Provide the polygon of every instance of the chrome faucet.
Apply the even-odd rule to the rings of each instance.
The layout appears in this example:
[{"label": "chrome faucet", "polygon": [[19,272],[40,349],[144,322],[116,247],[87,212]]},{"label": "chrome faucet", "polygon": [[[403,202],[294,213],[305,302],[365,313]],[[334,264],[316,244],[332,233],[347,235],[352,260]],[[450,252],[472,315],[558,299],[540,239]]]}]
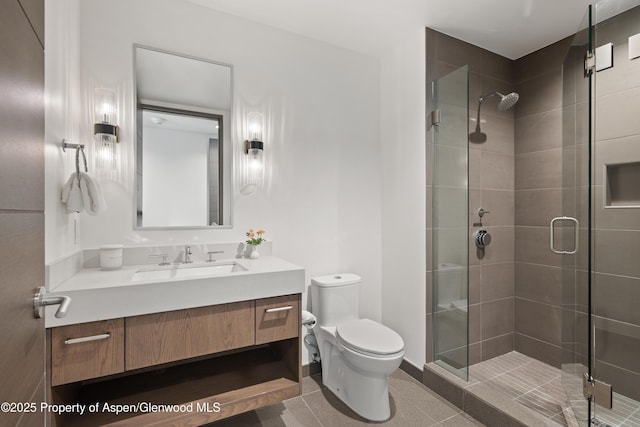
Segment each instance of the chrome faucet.
[{"label": "chrome faucet", "polygon": [[185,264],[192,263],[191,256],[192,254],[191,247],[188,245],[185,246],[185,251],[184,262]]}]

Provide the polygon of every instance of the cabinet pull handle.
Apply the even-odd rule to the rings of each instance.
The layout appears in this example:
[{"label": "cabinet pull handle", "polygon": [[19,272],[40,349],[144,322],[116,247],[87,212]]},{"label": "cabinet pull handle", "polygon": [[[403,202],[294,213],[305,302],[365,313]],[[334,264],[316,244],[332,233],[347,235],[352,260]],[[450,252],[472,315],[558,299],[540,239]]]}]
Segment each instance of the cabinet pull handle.
[{"label": "cabinet pull handle", "polygon": [[93,341],[102,340],[110,338],[111,334],[109,333],[105,333],[103,334],[97,335],[78,338],[71,338],[64,341],[64,344],[74,344]]},{"label": "cabinet pull handle", "polygon": [[287,306],[279,307],[275,308],[265,309],[265,312],[268,313],[272,313],[276,312],[292,310],[293,308],[292,304]]}]

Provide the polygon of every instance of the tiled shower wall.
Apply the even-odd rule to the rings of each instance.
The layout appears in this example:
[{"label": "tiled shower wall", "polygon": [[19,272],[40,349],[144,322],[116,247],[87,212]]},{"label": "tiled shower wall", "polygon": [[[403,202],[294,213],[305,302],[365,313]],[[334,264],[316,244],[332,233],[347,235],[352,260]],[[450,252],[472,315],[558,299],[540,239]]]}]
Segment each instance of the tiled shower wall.
[{"label": "tiled shower wall", "polygon": [[521,98],[516,106],[515,135],[515,350],[557,367],[561,365],[562,275],[562,256],[552,253],[549,248],[549,224],[552,218],[562,215],[562,136],[563,128],[562,115],[563,76],[562,64],[572,39],[566,39],[521,58],[515,61],[516,88]]},{"label": "tiled shower wall", "polygon": [[[514,112],[499,113],[490,101],[483,105],[481,128],[489,137],[483,145],[470,143],[470,224],[478,221],[477,210],[480,206],[492,212],[482,220],[495,239],[482,258],[470,242],[469,301],[470,364],[485,360],[513,349],[557,367],[562,364],[562,327],[566,337],[573,325],[562,321],[563,305],[573,295],[563,295],[562,276],[564,259],[549,250],[549,222],[553,217],[563,215],[563,139],[570,128],[586,114],[584,102],[569,104],[563,121],[563,62],[573,39],[569,38],[513,61],[427,28],[427,83],[468,63],[470,69],[470,131],[474,129],[478,96],[497,90],[505,93],[515,89],[521,95]],[[595,270],[593,290],[596,318],[595,378],[614,384],[614,390],[640,401],[640,315],[640,294],[640,208],[604,209],[604,164],[640,162],[640,121],[636,118],[640,107],[640,59],[628,60],[627,37],[640,32],[640,6],[597,25],[596,46],[610,42],[614,44],[614,67],[596,73],[596,150],[594,202],[595,240]],[[427,214],[427,363],[432,359],[431,245],[432,224]],[[427,127],[427,212],[431,212],[432,134]],[[586,330],[584,316],[577,315],[577,347],[582,352]],[[586,293],[583,279],[575,291],[582,311]],[[431,96],[427,92],[427,111],[431,111]],[[586,137],[578,133],[578,142]],[[470,237],[478,229],[472,226]],[[637,176],[631,187],[638,186]],[[581,251],[585,250],[583,237]]]},{"label": "tiled shower wall", "polygon": [[[565,121],[576,119],[578,129],[586,114],[586,103],[565,104],[565,108],[578,110],[567,111],[564,124],[562,113],[563,77],[562,62],[572,40],[566,39],[516,61],[517,89],[521,97],[516,109],[515,220],[516,227],[515,300],[515,349],[557,367],[563,361],[561,344],[563,329],[566,336],[575,325],[576,348],[580,356],[575,360],[584,363],[585,344],[588,328],[584,311],[586,307],[586,270],[579,274],[576,292],[578,313],[575,317],[576,323],[562,323],[562,304],[573,297],[562,293],[562,257],[549,251],[549,220],[568,211],[562,207],[563,127],[565,132],[575,124]],[[595,314],[595,378],[614,385],[613,390],[640,401],[640,358],[640,312],[637,308],[640,294],[640,208],[605,208],[604,164],[640,162],[640,122],[636,119],[640,106],[640,59],[628,60],[628,37],[640,32],[640,6],[597,25],[595,47],[611,42],[614,46],[614,67],[595,73],[595,130],[596,144],[594,170],[593,208],[595,269],[592,285]],[[582,204],[581,224],[586,224],[586,182],[579,176],[577,183]],[[580,251],[586,252],[586,235],[581,233]],[[584,163],[584,150],[577,149],[578,163]],[[637,175],[629,185],[634,188],[638,186]],[[577,144],[587,136],[579,133]],[[578,264],[580,269],[584,264],[582,256]],[[581,52],[576,62],[581,66]],[[586,175],[583,168],[577,175]],[[580,79],[581,69],[574,78]]]},{"label": "tiled shower wall", "polygon": [[[614,164],[640,162],[640,58],[629,60],[628,55],[628,37],[640,33],[640,6],[597,25],[595,46],[613,42],[614,55],[613,68],[597,72],[595,89],[596,99],[596,131],[594,208],[595,226],[595,274],[592,287],[595,304],[595,378],[614,385],[614,391],[640,401],[640,309],[640,207],[622,208],[604,208],[605,181],[604,176],[604,164]],[[639,205],[640,169],[636,169],[635,175],[626,177],[628,188],[635,188],[635,195],[631,195],[627,205]]]},{"label": "tiled shower wall", "polygon": [[[492,97],[483,103],[481,115],[481,130],[488,135],[484,144],[471,144],[469,152],[469,211],[470,237],[479,229],[477,209],[482,208],[491,212],[483,217],[483,226],[491,233],[493,240],[484,252],[478,252],[470,239],[469,250],[469,323],[470,363],[473,364],[513,350],[514,332],[514,113],[512,109],[501,113],[497,108],[498,97]],[[506,94],[514,90],[514,65],[512,60],[427,28],[426,33],[427,111],[431,111],[430,82],[465,65],[469,64],[469,101],[470,131],[475,130],[478,97],[496,91]],[[432,209],[432,130],[427,128],[427,309],[427,362],[431,361],[433,352],[432,317],[431,248],[432,226],[430,213]]]}]

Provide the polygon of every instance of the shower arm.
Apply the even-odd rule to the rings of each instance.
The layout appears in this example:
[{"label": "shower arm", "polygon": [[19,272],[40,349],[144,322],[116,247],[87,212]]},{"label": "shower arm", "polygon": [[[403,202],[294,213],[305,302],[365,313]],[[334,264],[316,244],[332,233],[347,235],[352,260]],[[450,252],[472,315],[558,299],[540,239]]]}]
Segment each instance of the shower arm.
[{"label": "shower arm", "polygon": [[480,116],[481,106],[484,101],[488,98],[492,96],[495,96],[499,94],[498,92],[494,92],[489,94],[481,96],[478,99],[477,119],[476,123],[476,127],[475,131],[476,133],[480,133],[481,129],[480,128]]},{"label": "shower arm", "polygon": [[480,112],[482,103],[487,99],[493,96],[497,95],[504,99],[505,96],[499,92],[496,91],[489,94],[480,96],[478,99],[477,122],[476,120],[476,132],[479,133],[480,131]]},{"label": "shower arm", "polygon": [[487,98],[489,98],[493,96],[499,95],[500,97],[504,97],[504,95],[497,91],[486,95],[484,95],[479,97],[479,102],[480,104],[484,102]]},{"label": "shower arm", "polygon": [[476,130],[475,128],[476,133],[480,133],[480,112],[483,98],[481,96],[478,103],[477,115],[476,128]]}]

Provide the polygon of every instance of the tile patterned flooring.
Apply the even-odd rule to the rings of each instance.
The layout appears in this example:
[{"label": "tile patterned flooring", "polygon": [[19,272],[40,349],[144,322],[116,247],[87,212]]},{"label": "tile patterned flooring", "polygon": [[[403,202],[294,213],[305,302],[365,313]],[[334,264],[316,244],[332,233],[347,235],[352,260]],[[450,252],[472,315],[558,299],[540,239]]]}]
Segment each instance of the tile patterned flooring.
[{"label": "tile patterned flooring", "polygon": [[357,426],[373,424],[382,426],[419,427],[441,426],[446,427],[471,427],[483,425],[420,383],[399,368],[389,378],[389,388],[392,415],[389,421],[381,423],[369,422],[358,416],[321,384],[321,378],[319,374],[304,378],[302,384],[302,395],[298,397],[273,405],[210,424],[210,427],[255,427],[259,426],[272,427],[292,426],[311,427],[328,427]]},{"label": "tile patterned flooring", "polygon": [[[430,364],[431,367],[449,380],[503,411],[508,413],[528,425],[537,426],[587,426],[587,404],[582,395],[582,380],[580,376],[556,368],[522,354],[514,351],[471,366],[469,372],[469,381],[465,382],[437,365]],[[596,417],[602,427],[623,427],[640,426],[640,403],[614,392],[614,410],[609,410],[596,406]],[[563,381],[569,383],[572,393],[566,395]]]},{"label": "tile patterned flooring", "polygon": [[[363,419],[352,411],[321,384],[321,378],[319,374],[303,378],[301,396],[273,405],[210,424],[210,427],[343,427],[370,425],[409,427],[470,427],[483,425],[398,368],[389,378],[389,389],[392,413],[390,420],[382,423],[373,423]],[[513,415],[528,426],[582,426],[586,417],[586,402],[581,396],[581,378],[569,375],[557,369],[515,351],[474,365],[470,369],[470,380],[465,382],[439,367],[434,367],[453,381],[507,413],[517,407]],[[603,427],[619,426],[623,427],[640,426],[640,404],[614,392],[614,410],[610,411],[597,407],[597,418]],[[562,383],[562,381],[574,381],[575,395],[566,396]]]}]

